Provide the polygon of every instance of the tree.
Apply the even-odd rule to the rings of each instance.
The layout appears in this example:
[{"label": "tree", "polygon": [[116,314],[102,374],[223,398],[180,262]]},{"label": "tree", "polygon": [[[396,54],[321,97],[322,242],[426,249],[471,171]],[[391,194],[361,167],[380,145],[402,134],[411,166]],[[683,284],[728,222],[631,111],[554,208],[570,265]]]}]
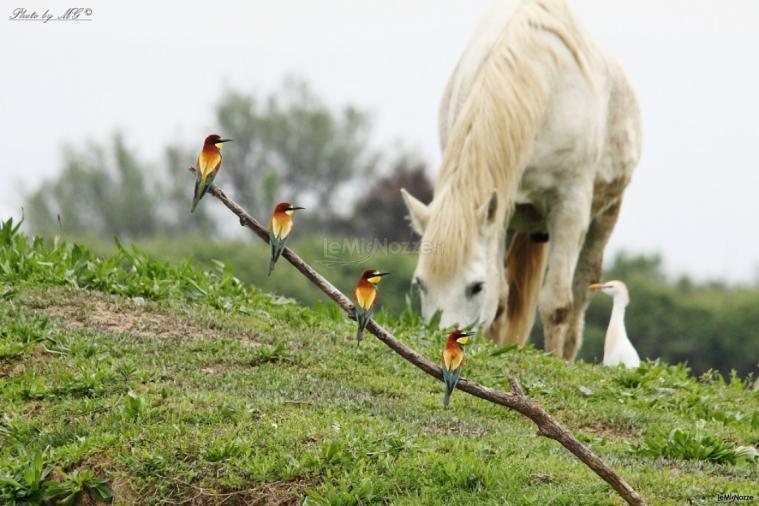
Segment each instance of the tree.
[{"label": "tree", "polygon": [[392,173],[379,179],[364,190],[363,194],[355,204],[351,222],[351,234],[359,236],[393,242],[412,242],[418,239],[412,231],[407,218],[407,209],[400,195],[400,189],[405,188],[423,201],[428,202],[432,199],[432,186],[426,175],[425,164],[412,155],[403,154],[393,164]]},{"label": "tree", "polygon": [[120,236],[134,238],[164,233],[202,229],[207,230],[211,222],[204,210],[199,210],[193,220],[189,219],[191,180],[179,148],[168,148],[166,155],[168,170],[161,171],[139,159],[133,150],[126,145],[121,134],[115,133],[109,146],[90,142],[81,149],[66,147],[64,152],[65,162],[64,170],[58,178],[45,182],[26,199],[30,222],[34,230],[44,233],[55,233],[59,226],[62,231],[78,234],[90,234],[106,237]]},{"label": "tree", "polygon": [[[217,108],[218,132],[236,141],[226,147],[220,182],[257,215],[265,219],[276,201],[294,201],[316,211],[302,218],[314,232],[333,222],[349,203],[344,203],[336,198],[351,182],[372,175],[379,156],[369,146],[371,125],[367,114],[349,106],[334,111],[322,103],[302,80],[286,79],[279,91],[264,98],[232,91],[224,96]],[[66,147],[64,170],[59,177],[45,182],[25,200],[31,224],[37,232],[54,233],[61,226],[63,231],[111,237],[115,235],[133,238],[157,234],[172,234],[196,231],[211,233],[214,223],[209,214],[209,207],[201,205],[190,218],[189,212],[192,190],[192,178],[187,171],[188,165],[194,162],[198,152],[177,146],[168,146],[162,163],[151,164],[141,161],[134,150],[126,146],[122,135],[116,133],[109,144],[103,145],[91,142],[80,148]]]},{"label": "tree", "polygon": [[197,157],[197,150],[174,145],[165,149],[164,157],[166,170],[160,171],[162,177],[158,179],[157,184],[159,201],[157,206],[160,218],[162,231],[170,235],[174,235],[197,232],[207,235],[213,235],[215,228],[215,221],[210,214],[213,206],[199,204],[193,214],[189,213],[193,192],[194,176],[187,171],[189,161]]},{"label": "tree", "polygon": [[[726,376],[735,368],[741,376],[757,370],[757,354],[759,350],[759,341],[756,337],[759,319],[759,288],[727,287],[724,283],[698,282],[685,278],[673,281],[666,277],[660,255],[631,255],[619,253],[604,274],[604,279],[621,279],[627,284],[631,298],[626,314],[627,331],[642,358],[660,358],[668,363],[687,362],[695,374],[700,374],[711,368],[719,371]],[[603,346],[602,342],[609,320],[612,302],[608,297],[593,297],[586,316],[585,338],[581,357],[588,360],[601,359]]]},{"label": "tree", "polygon": [[268,216],[275,202],[287,200],[318,209],[310,218],[318,217],[321,223],[333,221],[341,209],[341,203],[335,196],[351,181],[373,174],[379,156],[369,148],[370,122],[366,114],[350,106],[334,111],[327,107],[311,91],[305,82],[291,78],[285,80],[280,91],[260,100],[252,95],[230,92],[223,98],[217,109],[219,133],[236,141],[225,150],[224,166],[225,176],[231,184],[227,185],[242,204],[257,216]]}]

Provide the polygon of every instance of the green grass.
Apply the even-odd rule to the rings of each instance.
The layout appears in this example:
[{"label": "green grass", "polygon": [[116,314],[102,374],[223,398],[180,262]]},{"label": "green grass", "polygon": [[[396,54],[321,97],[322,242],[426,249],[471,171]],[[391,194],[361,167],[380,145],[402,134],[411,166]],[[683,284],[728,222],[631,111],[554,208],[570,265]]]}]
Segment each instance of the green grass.
[{"label": "green grass", "polygon": [[[256,237],[248,240],[228,240],[210,241],[206,238],[195,236],[181,236],[173,238],[148,238],[139,240],[139,247],[148,257],[174,263],[181,263],[189,258],[200,269],[214,269],[216,262],[221,261],[233,268],[235,276],[245,284],[254,286],[262,290],[293,298],[306,305],[313,306],[324,300],[323,294],[298,272],[288,266],[285,260],[278,262],[271,276],[266,276],[270,249]],[[391,276],[384,278],[381,289],[382,305],[392,313],[398,313],[405,308],[405,295],[410,292],[410,282],[416,263],[416,255],[388,250],[359,239],[311,236],[298,233],[288,244],[303,258],[336,286],[347,293],[352,289],[361,271],[369,267],[392,272]],[[99,256],[110,256],[118,253],[118,248],[112,242],[91,237],[80,240]]]},{"label": "green grass", "polygon": [[[620,254],[604,268],[603,279],[621,279],[626,282],[632,296],[626,319],[627,331],[642,358],[662,359],[670,363],[687,362],[696,377],[713,368],[728,378],[734,368],[742,378],[758,373],[759,341],[755,335],[759,324],[759,285],[727,285],[717,282],[690,282],[686,278],[670,279],[663,269],[660,258]],[[268,247],[255,237],[244,237],[237,240],[210,240],[206,237],[184,236],[139,238],[139,247],[149,257],[179,264],[189,259],[197,269],[216,271],[218,260],[229,266],[244,285],[293,298],[305,305],[313,307],[325,299],[323,294],[294,269],[281,262],[271,277],[267,277]],[[345,292],[351,290],[361,269],[370,267],[393,272],[381,284],[381,305],[391,314],[399,314],[407,308],[407,296],[418,306],[418,296],[409,289],[417,258],[413,253],[356,239],[317,236],[299,228],[291,244],[298,254]],[[611,311],[612,299],[602,294],[594,294],[586,313],[583,343],[578,357],[587,361],[600,362],[603,356],[603,342]],[[74,238],[89,247],[99,256],[110,256],[119,252],[112,240],[105,241],[94,237]],[[543,346],[541,319],[537,318],[529,340],[539,348]]]},{"label": "green grass", "polygon": [[[311,308],[245,286],[221,263],[201,272],[188,264],[152,261],[136,250],[122,248],[104,260],[73,244],[48,244],[22,236],[6,223],[0,234],[0,503],[95,499],[112,493],[117,504],[195,503],[200,504],[291,503],[326,504],[622,504],[610,488],[557,443],[535,435],[535,426],[515,413],[456,391],[449,409],[442,409],[442,384],[425,375],[371,338],[355,346],[353,324],[330,303]],[[759,444],[759,392],[753,381],[710,374],[694,379],[685,367],[648,362],[635,372],[584,363],[570,364],[529,347],[500,349],[480,337],[467,350],[466,376],[493,387],[507,389],[507,374],[516,374],[525,391],[624,476],[652,504],[712,503],[720,493],[758,494],[759,470],[751,449]],[[380,318],[400,339],[431,358],[439,355],[443,336],[420,325],[418,316],[408,309],[395,318],[387,312]]]}]

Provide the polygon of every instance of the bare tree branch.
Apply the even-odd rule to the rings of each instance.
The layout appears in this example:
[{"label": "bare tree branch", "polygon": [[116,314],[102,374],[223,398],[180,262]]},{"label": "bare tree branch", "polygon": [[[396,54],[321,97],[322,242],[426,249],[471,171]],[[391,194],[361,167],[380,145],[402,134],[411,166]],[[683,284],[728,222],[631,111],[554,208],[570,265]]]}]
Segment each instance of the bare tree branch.
[{"label": "bare tree branch", "polygon": [[[643,498],[617,473],[577,439],[539,405],[525,396],[516,378],[509,377],[511,392],[507,393],[493,389],[463,378],[458,383],[457,388],[469,394],[516,411],[533,421],[538,427],[538,435],[556,440],[610,485],[630,505],[645,505]],[[426,373],[442,381],[442,370],[437,365],[404,344],[372,319],[365,328],[402,357]],[[289,248],[285,248],[282,255],[298,270],[351,316],[355,306],[344,294],[305,262]],[[239,217],[241,225],[249,228],[264,241],[268,242],[268,231],[227,195],[218,186],[214,185],[208,191]]]}]

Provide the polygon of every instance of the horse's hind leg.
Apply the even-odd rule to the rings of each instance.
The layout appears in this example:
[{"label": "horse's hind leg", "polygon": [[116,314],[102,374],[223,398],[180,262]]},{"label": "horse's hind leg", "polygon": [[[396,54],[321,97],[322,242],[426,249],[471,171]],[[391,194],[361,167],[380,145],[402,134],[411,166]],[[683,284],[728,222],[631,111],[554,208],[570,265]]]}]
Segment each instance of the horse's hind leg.
[{"label": "horse's hind leg", "polygon": [[558,356],[563,356],[565,337],[569,327],[569,318],[573,308],[572,284],[575,270],[590,220],[592,187],[568,192],[557,202],[550,206],[547,218],[548,231],[550,237],[548,259],[548,269],[539,296],[539,310],[544,330],[545,350]]},{"label": "horse's hind leg", "polygon": [[487,333],[488,337],[501,346],[514,343],[521,347],[525,345],[529,337],[534,321],[539,289],[543,278],[547,245],[545,241],[537,240],[527,233],[523,232],[516,232],[506,255],[505,266],[506,277],[499,299],[497,314]]},{"label": "horse's hind leg", "polygon": [[591,283],[601,281],[603,254],[606,245],[617,220],[621,204],[621,197],[592,220],[587,233],[584,245],[577,264],[573,284],[573,308],[569,318],[569,328],[564,342],[563,355],[566,359],[573,360],[581,347],[584,327],[584,314],[588,304],[588,287]]}]

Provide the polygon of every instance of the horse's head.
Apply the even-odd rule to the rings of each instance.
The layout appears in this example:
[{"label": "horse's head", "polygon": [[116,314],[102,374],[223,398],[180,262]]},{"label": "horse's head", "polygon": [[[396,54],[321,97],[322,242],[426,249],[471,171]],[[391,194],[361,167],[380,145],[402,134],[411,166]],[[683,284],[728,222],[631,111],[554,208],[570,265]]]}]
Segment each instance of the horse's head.
[{"label": "horse's head", "polygon": [[500,296],[505,289],[504,272],[504,247],[502,219],[503,213],[498,210],[498,198],[495,191],[484,203],[467,201],[457,202],[450,195],[440,195],[429,205],[425,205],[402,188],[401,192],[408,210],[412,227],[421,237],[419,258],[412,282],[417,287],[420,294],[423,319],[429,323],[437,311],[441,311],[440,328],[455,325],[467,326],[471,324],[481,325],[487,328],[495,319]]}]

